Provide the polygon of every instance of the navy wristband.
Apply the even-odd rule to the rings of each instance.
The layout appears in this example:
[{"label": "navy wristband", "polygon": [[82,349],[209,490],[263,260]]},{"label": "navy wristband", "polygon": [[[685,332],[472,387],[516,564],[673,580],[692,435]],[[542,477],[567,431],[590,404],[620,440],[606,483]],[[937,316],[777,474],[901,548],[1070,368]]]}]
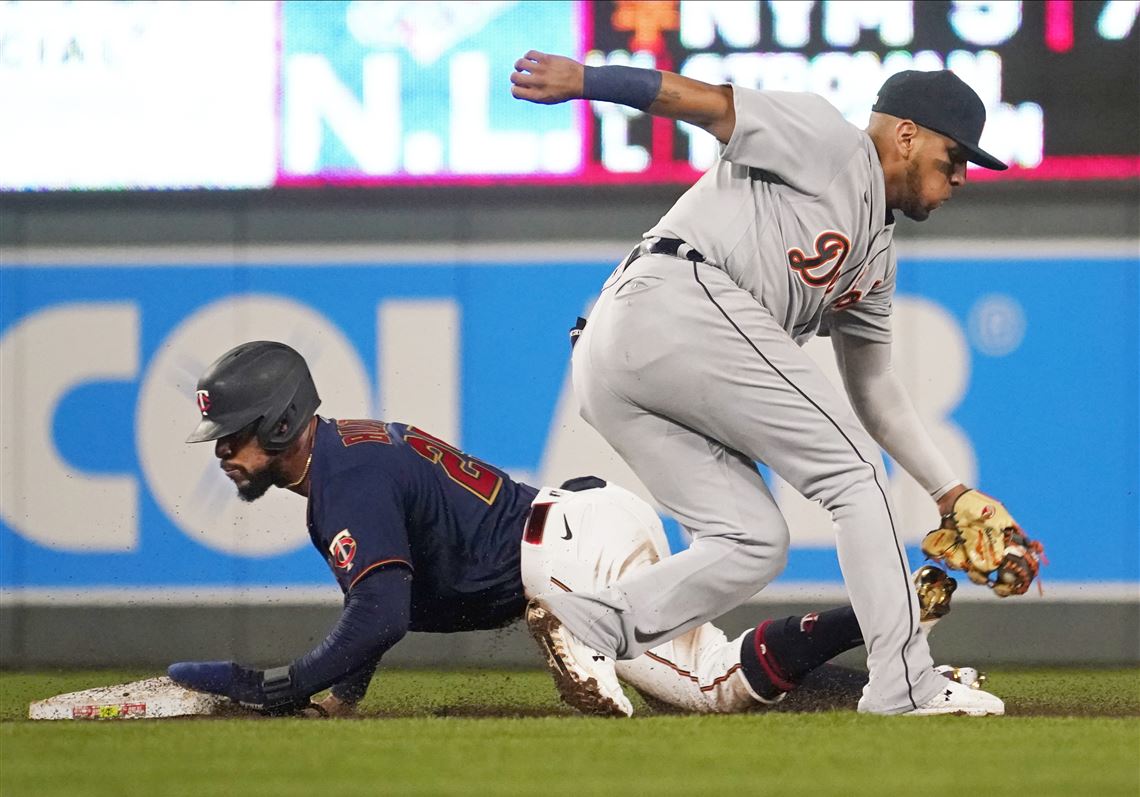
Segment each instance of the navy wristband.
[{"label": "navy wristband", "polygon": [[583,87],[583,99],[618,103],[644,111],[652,104],[659,94],[662,81],[662,73],[656,70],[614,65],[597,67],[584,66]]}]

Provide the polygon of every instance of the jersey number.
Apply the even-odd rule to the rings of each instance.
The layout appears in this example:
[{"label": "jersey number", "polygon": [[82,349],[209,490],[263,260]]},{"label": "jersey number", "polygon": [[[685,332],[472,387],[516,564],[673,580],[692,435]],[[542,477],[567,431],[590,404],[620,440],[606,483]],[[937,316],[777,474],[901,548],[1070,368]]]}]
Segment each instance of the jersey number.
[{"label": "jersey number", "polygon": [[502,478],[483,463],[466,455],[449,444],[416,428],[409,428],[405,435],[405,441],[419,454],[433,463],[441,465],[449,478],[488,504],[493,504],[502,485]]}]

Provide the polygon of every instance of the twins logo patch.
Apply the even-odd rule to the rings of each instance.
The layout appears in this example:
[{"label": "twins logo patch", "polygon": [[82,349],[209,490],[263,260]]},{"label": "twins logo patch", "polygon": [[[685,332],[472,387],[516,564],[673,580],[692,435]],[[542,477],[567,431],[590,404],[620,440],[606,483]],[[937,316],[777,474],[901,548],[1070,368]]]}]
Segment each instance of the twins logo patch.
[{"label": "twins logo patch", "polygon": [[352,569],[357,548],[357,544],[347,528],[336,534],[328,548],[335,567],[348,571]]},{"label": "twins logo patch", "polygon": [[208,390],[196,390],[196,401],[202,415],[207,417],[211,404]]}]

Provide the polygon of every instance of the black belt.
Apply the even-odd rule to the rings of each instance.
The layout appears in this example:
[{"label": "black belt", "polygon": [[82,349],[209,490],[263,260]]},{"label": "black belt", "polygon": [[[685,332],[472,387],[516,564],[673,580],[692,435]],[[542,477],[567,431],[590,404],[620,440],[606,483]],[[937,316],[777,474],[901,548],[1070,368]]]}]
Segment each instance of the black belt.
[{"label": "black belt", "polygon": [[645,254],[661,254],[701,263],[706,262],[705,256],[679,238],[648,238],[639,243],[630,253],[622,264],[621,271],[623,271],[641,256]]},{"label": "black belt", "polygon": [[706,262],[705,256],[679,238],[649,238],[639,247],[649,254],[662,254],[677,257],[695,262]]},{"label": "black belt", "polygon": [[[621,273],[641,256],[645,254],[661,254],[700,263],[706,262],[705,256],[679,238],[659,238],[655,237],[643,240],[632,250],[620,266]],[[572,349],[586,325],[586,319],[578,317],[575,325],[569,332]]]}]

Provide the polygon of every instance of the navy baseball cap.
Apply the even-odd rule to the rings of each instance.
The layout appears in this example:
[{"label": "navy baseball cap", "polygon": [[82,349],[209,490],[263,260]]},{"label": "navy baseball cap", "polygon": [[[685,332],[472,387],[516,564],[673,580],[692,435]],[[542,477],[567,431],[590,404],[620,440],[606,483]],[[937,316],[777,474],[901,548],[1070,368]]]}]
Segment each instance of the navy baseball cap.
[{"label": "navy baseball cap", "polygon": [[992,170],[1006,170],[1008,166],[980,148],[978,144],[986,119],[985,106],[975,91],[950,70],[932,71],[907,70],[897,73],[886,80],[882,86],[872,110],[909,120],[954,140],[967,154],[967,160]]}]

